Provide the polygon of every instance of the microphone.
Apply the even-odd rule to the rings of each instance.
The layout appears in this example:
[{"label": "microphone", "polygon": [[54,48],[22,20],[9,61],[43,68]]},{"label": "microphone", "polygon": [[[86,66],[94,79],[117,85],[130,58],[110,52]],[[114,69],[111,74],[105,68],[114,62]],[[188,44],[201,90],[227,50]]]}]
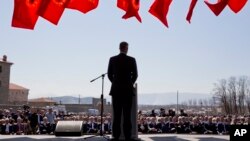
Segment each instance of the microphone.
[{"label": "microphone", "polygon": [[104,78],[107,73],[105,73],[100,76],[90,81],[91,83],[96,80],[100,78],[100,77]]}]

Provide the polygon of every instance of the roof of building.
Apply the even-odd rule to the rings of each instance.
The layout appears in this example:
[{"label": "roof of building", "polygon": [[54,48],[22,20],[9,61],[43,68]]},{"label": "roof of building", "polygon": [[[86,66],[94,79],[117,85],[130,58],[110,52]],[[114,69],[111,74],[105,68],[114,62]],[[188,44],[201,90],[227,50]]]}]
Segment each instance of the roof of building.
[{"label": "roof of building", "polygon": [[26,88],[16,84],[12,83],[9,84],[9,89],[12,90],[30,90]]},{"label": "roof of building", "polygon": [[[5,55],[1,58],[0,59],[0,63],[6,63],[12,65],[13,63],[8,61],[7,58],[7,56]],[[5,58],[4,59],[4,57],[5,57]]]},{"label": "roof of building", "polygon": [[53,103],[57,103],[55,101],[48,98],[40,97],[42,98],[29,99],[28,102],[40,102]]},{"label": "roof of building", "polygon": [[1,57],[0,60],[1,63],[6,63],[12,65],[14,63],[7,61],[2,61]]}]

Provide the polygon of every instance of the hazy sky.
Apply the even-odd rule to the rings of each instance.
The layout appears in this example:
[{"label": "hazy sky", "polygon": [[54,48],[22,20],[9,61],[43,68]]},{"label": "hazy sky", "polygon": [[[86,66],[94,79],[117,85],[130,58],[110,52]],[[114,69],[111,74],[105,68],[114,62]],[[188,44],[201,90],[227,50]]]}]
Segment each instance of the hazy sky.
[{"label": "hazy sky", "polygon": [[[211,93],[213,87],[213,83],[222,78],[245,75],[250,76],[250,6],[249,2],[239,14],[235,14],[227,7],[218,18],[216,17],[203,2],[203,0],[199,1],[193,15],[192,23],[188,24],[185,19],[190,0],[174,0],[170,8],[169,15],[169,30],[154,17],[147,12],[153,0],[142,0],[141,5],[140,14],[144,23],[140,23],[134,18],[127,20],[120,19],[125,12],[116,7],[116,0],[101,0],[97,9],[85,15],[79,12],[67,9],[64,13],[57,27],[40,17],[34,31],[15,28],[11,27],[14,0],[1,0],[0,5],[0,57],[4,54],[8,55],[8,60],[14,63],[11,73],[11,82],[15,83],[30,89],[29,98],[65,95],[79,96],[93,96],[98,97],[101,93],[101,79],[93,83],[88,82],[92,79],[106,72],[110,56],[118,54],[118,46],[121,41],[125,41],[129,42],[129,55],[134,56],[137,60],[139,76],[137,81],[139,86],[139,93],[151,93],[174,92],[178,90],[182,92],[205,93]],[[110,82],[105,77],[105,96],[109,96]]]}]

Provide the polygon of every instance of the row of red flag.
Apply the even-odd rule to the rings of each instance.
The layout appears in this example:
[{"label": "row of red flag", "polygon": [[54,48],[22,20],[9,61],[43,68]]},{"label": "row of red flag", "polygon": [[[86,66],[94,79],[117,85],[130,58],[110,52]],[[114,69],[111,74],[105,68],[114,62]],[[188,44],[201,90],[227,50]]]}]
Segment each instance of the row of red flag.
[{"label": "row of red flag", "polygon": [[[66,7],[67,8],[77,10],[85,14],[92,10],[96,9],[98,6],[99,0],[14,0],[14,11],[12,21],[12,26],[15,27],[29,29],[34,29],[39,16],[43,18],[56,25],[57,25]],[[208,0],[204,0],[205,3],[213,13],[217,16],[221,13],[227,5],[233,12],[237,13],[244,7],[248,0],[217,0],[217,3],[212,4]],[[168,27],[167,15],[171,4],[173,0],[154,0],[148,12],[157,18],[167,27]],[[135,17],[139,22],[143,22],[139,14],[140,4],[140,0],[117,0],[117,7],[125,11],[125,15],[123,15],[122,19],[129,19],[127,18]],[[194,9],[198,1],[199,0],[189,0],[191,1],[189,9],[187,15],[186,20],[190,23]]]}]

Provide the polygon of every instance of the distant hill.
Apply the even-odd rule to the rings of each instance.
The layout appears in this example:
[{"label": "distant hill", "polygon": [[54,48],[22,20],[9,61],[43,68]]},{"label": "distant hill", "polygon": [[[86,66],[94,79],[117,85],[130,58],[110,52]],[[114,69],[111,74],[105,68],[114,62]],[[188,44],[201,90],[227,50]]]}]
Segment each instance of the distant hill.
[{"label": "distant hill", "polygon": [[[177,93],[175,92],[169,92],[167,93],[146,94],[139,94],[138,99],[138,103],[144,105],[167,105],[176,104],[177,102]],[[212,95],[211,94],[197,93],[179,93],[179,103],[185,102],[189,102],[187,101],[190,100],[196,99],[197,101],[201,99],[211,99],[212,97]]]},{"label": "distant hill", "polygon": [[[158,93],[152,94],[154,93],[148,94],[139,94],[138,97],[138,104],[143,105],[165,105],[176,104],[177,100],[177,96],[176,92],[170,92],[166,93]],[[211,99],[212,97],[212,95],[210,94],[198,93],[179,93],[179,101],[180,105],[182,102],[188,102],[188,100],[191,100],[196,99],[197,101],[201,99]],[[62,104],[78,104],[79,100],[79,98],[78,97],[68,96],[63,96],[61,97],[52,97],[52,99],[58,103],[61,101]],[[80,98],[80,103],[83,104],[92,104],[92,98],[94,97],[82,97],[84,98]],[[111,101],[111,97],[110,96],[106,96],[108,97],[104,97],[110,102]]]}]

